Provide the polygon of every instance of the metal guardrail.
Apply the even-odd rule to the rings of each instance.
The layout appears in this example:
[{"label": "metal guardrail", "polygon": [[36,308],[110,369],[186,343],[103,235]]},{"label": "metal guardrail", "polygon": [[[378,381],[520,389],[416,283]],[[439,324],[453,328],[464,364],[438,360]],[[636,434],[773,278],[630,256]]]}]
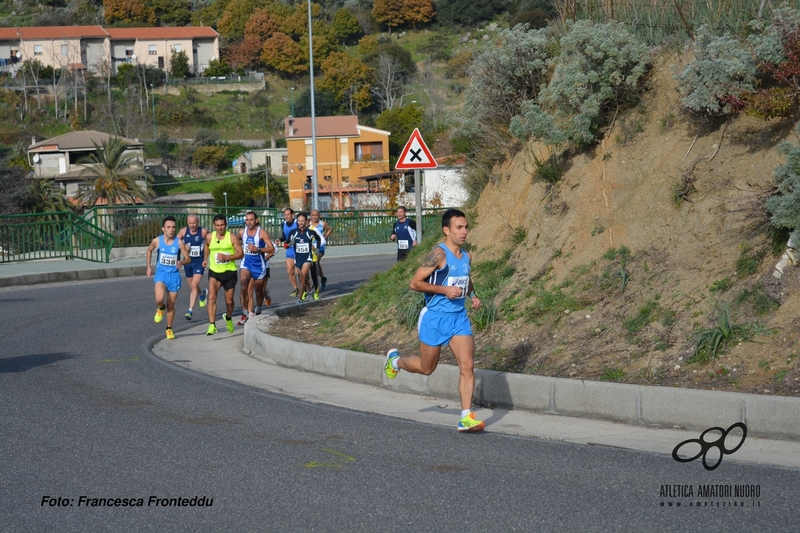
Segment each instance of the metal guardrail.
[{"label": "metal guardrail", "polygon": [[[237,229],[244,226],[244,214],[251,209],[259,215],[259,221],[273,239],[280,238],[283,221],[282,209],[273,208],[164,206],[130,206],[111,209],[95,207],[81,216],[71,212],[64,212],[0,216],[0,263],[51,258],[80,259],[108,263],[112,247],[147,247],[155,236],[160,236],[163,218],[170,215],[176,218],[178,228],[185,227],[189,213],[197,213],[202,227],[213,229],[213,217],[218,213],[227,214],[230,229]],[[395,219],[394,210],[351,211],[321,211],[321,217],[333,228],[327,243],[331,245],[373,244],[388,242]],[[426,209],[423,215],[423,233],[431,238],[439,237],[442,209]]]},{"label": "metal guardrail", "polygon": [[53,258],[79,259],[97,262],[108,262],[115,240],[113,235],[71,211],[49,213],[0,216],[0,263]]},{"label": "metal guardrail", "polygon": [[[170,215],[176,218],[178,228],[185,227],[188,213],[197,213],[201,227],[213,229],[213,216],[218,213],[227,214],[229,229],[244,227],[244,214],[251,209],[258,214],[260,223],[274,240],[279,237],[284,219],[281,208],[217,207],[199,206],[132,206],[110,210],[95,207],[84,216],[97,226],[115,236],[115,245],[119,247],[147,246],[155,236],[160,235],[163,218]],[[332,232],[328,240],[329,245],[375,244],[388,242],[395,219],[394,209],[379,211],[321,211],[321,218],[331,226]],[[439,235],[442,209],[426,209],[423,214],[423,230],[426,235]]]}]

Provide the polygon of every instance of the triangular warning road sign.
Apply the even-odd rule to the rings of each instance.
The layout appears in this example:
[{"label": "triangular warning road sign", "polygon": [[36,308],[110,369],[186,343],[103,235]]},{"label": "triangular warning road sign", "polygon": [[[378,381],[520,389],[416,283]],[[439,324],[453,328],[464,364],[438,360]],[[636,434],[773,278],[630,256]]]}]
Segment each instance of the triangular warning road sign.
[{"label": "triangular warning road sign", "polygon": [[404,170],[413,169],[433,169],[438,167],[438,165],[424,141],[420,133],[418,128],[415,128],[403,149],[397,162],[395,168]]}]

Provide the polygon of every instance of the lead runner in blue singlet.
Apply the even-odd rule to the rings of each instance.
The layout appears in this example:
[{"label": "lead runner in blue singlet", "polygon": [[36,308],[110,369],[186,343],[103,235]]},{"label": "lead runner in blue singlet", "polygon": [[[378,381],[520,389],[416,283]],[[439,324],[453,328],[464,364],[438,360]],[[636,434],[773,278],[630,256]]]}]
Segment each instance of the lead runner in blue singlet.
[{"label": "lead runner in blue singlet", "polygon": [[[176,238],[176,221],[174,217],[166,216],[162,223],[162,229],[163,235],[157,237],[152,240],[146,252],[147,270],[147,277],[154,277],[155,287],[155,297],[157,308],[154,320],[157,323],[162,321],[165,308],[167,317],[166,337],[171,340],[175,338],[172,328],[175,311],[175,304],[181,285],[181,278],[179,266],[189,264],[191,260],[188,249],[183,241]],[[156,268],[154,276],[151,265],[152,253],[157,250]]]},{"label": "lead runner in blue singlet", "polygon": [[485,423],[476,419],[471,406],[475,387],[474,366],[474,340],[465,305],[468,297],[474,310],[481,308],[481,302],[474,290],[470,276],[471,264],[471,255],[462,249],[468,233],[468,225],[465,213],[451,208],[444,213],[442,223],[445,241],[432,249],[414,275],[410,284],[411,289],[424,293],[426,305],[421,312],[418,321],[418,330],[420,341],[420,355],[400,356],[398,349],[389,350],[384,368],[386,375],[392,380],[401,369],[409,372],[430,375],[437,367],[443,345],[449,345],[456,359],[460,372],[458,388],[462,409],[457,429],[463,432],[478,432],[484,429]]},{"label": "lead runner in blue singlet", "polygon": [[[238,324],[243,325],[249,319],[260,313],[260,308],[265,298],[266,285],[270,274],[269,259],[275,254],[275,249],[266,230],[260,227],[256,213],[252,211],[248,211],[245,216],[245,228],[238,231],[244,254],[240,267],[240,280],[241,284],[240,297],[242,316]],[[253,291],[256,295],[256,306],[254,306]]]}]

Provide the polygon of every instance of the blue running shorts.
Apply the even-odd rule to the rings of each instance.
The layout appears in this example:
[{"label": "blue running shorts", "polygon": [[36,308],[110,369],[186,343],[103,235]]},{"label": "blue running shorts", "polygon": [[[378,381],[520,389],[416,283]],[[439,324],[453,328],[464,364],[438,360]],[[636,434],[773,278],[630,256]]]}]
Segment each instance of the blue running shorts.
[{"label": "blue running shorts", "polygon": [[203,275],[205,271],[201,263],[191,263],[184,266],[184,273],[187,278],[191,278],[195,275]]},{"label": "blue running shorts", "polygon": [[239,270],[248,270],[250,273],[252,279],[256,280],[260,280],[269,277],[269,267],[263,269],[259,268],[245,266],[241,266]]},{"label": "blue running shorts", "polygon": [[179,271],[175,271],[170,273],[165,273],[156,271],[154,278],[154,283],[164,283],[169,293],[178,293],[181,287],[181,277]]},{"label": "blue running shorts", "polygon": [[450,313],[439,313],[430,311],[425,306],[420,313],[418,321],[418,332],[420,341],[429,346],[443,346],[448,344],[453,336],[470,336],[473,334],[469,320],[466,312]]}]

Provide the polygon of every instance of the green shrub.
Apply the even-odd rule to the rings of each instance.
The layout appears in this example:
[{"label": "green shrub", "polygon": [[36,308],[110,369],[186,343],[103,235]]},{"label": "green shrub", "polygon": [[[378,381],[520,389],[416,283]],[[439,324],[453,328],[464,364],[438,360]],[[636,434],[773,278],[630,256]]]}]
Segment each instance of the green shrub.
[{"label": "green shrub", "polygon": [[676,78],[678,89],[682,97],[681,103],[686,108],[696,113],[711,117],[736,113],[740,109],[736,106],[745,93],[753,92],[756,79],[756,67],[749,49],[742,43],[729,35],[715,36],[708,25],[704,25],[699,28],[694,40],[693,49],[695,57]]},{"label": "green shrub", "polygon": [[765,208],[771,215],[771,224],[776,228],[790,230],[793,243],[800,243],[800,234],[798,230],[800,226],[800,145],[794,145],[790,143],[784,143],[779,146],[779,151],[786,156],[786,163],[776,168],[774,175],[777,186],[777,192],[766,201]]},{"label": "green shrub", "polygon": [[609,111],[636,101],[649,68],[650,58],[647,46],[627,30],[621,23],[613,22],[597,24],[584,20],[570,25],[567,32],[560,42],[561,51],[557,59],[551,63],[555,68],[549,85],[539,93],[538,101],[528,100],[520,116],[516,117],[512,127],[514,134],[524,139],[532,137],[557,146],[568,140],[580,145],[593,144],[598,128],[608,120]]}]

